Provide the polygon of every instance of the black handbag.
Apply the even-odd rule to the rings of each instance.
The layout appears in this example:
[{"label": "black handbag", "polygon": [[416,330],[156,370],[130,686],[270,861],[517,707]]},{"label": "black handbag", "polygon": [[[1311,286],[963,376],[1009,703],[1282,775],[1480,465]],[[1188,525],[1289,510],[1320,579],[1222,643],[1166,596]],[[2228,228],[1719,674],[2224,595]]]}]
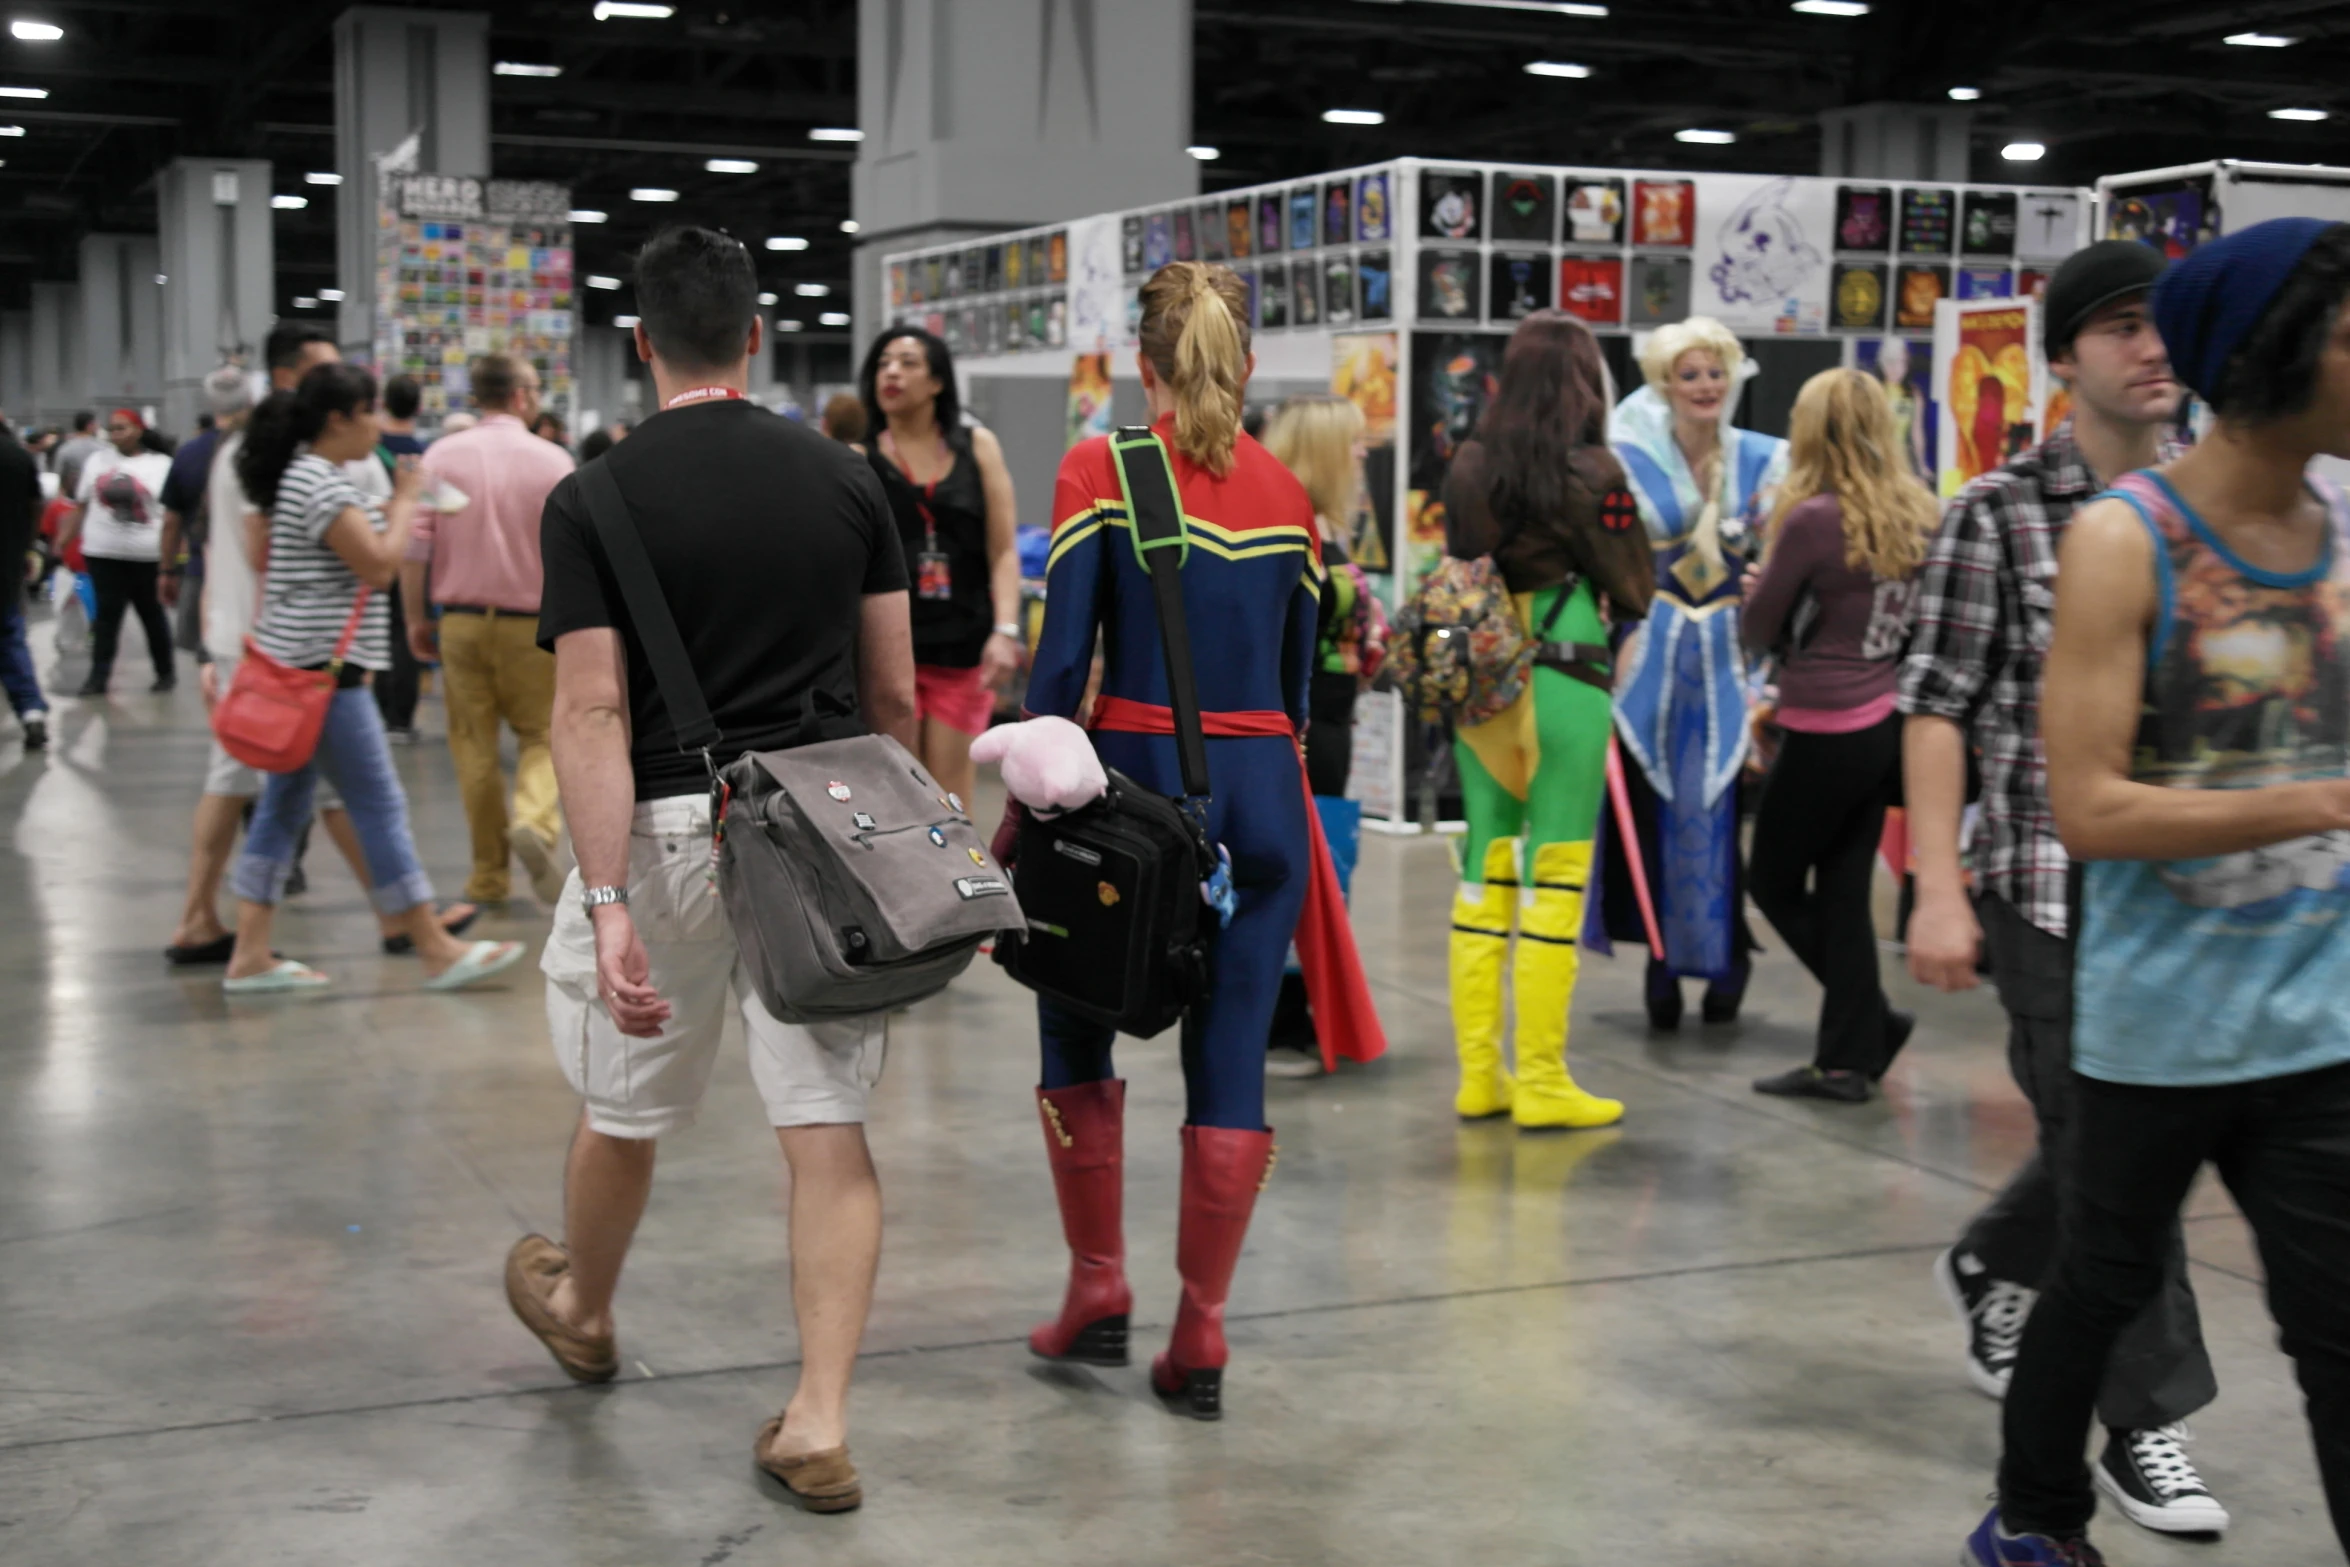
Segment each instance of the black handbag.
[{"label": "black handbag", "polygon": [[1206,923],[1212,916],[1200,889],[1218,866],[1204,823],[1210,777],[1179,576],[1188,541],[1165,447],[1148,427],[1123,427],[1110,438],[1130,521],[1151,578],[1166,664],[1183,798],[1172,800],[1110,769],[1104,798],[1052,819],[1024,818],[1010,875],[1027,925],[1023,939],[998,942],[996,958],[1014,980],[1081,1016],[1137,1037],[1152,1037],[1176,1023],[1207,991]]}]

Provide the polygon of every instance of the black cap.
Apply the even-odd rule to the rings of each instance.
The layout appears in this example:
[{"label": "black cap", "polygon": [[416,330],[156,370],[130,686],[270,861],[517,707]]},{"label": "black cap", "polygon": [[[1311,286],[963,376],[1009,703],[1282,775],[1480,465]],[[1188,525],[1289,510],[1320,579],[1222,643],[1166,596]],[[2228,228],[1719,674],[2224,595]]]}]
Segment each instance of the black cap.
[{"label": "black cap", "polygon": [[2125,297],[2150,291],[2167,264],[2161,252],[2136,241],[2114,239],[2094,243],[2068,256],[2050,279],[2044,296],[2043,349],[2051,358],[2068,350],[2083,324],[2098,310]]}]

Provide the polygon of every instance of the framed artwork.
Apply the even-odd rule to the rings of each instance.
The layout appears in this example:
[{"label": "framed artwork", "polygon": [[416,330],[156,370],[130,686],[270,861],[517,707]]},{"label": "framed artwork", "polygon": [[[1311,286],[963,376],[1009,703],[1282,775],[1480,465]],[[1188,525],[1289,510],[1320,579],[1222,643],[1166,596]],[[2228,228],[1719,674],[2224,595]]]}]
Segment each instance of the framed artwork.
[{"label": "framed artwork", "polygon": [[1289,194],[1289,224],[1288,247],[1293,251],[1317,248],[1320,226],[1317,188],[1310,186],[1293,189]]},{"label": "framed artwork", "polygon": [[1636,326],[1665,324],[1681,321],[1689,315],[1693,283],[1692,260],[1685,256],[1640,256],[1631,263],[1627,297],[1626,323]]},{"label": "framed artwork", "polygon": [[1489,223],[1492,238],[1498,241],[1528,241],[1548,245],[1556,236],[1556,179],[1549,174],[1497,171],[1492,175]]},{"label": "framed artwork", "polygon": [[1491,254],[1488,271],[1488,316],[1494,322],[1515,322],[1550,306],[1552,297],[1552,268],[1548,251],[1495,251]]},{"label": "framed artwork", "polygon": [[1696,227],[1696,192],[1693,180],[1644,180],[1633,181],[1633,246],[1643,247],[1692,248]]},{"label": "framed artwork", "polygon": [[1966,255],[2012,256],[2016,250],[2018,227],[2018,204],[2016,193],[1970,190],[1964,193],[1962,212],[1960,250]]},{"label": "framed artwork", "polygon": [[1172,216],[1173,244],[1173,259],[1179,261],[1191,261],[1199,259],[1196,241],[1193,210],[1187,208],[1175,210]]},{"label": "framed artwork", "polygon": [[1392,283],[1392,254],[1387,248],[1362,250],[1356,260],[1358,314],[1360,321],[1369,322],[1390,320],[1393,316]]},{"label": "framed artwork", "polygon": [[1259,255],[1272,255],[1283,251],[1286,230],[1286,213],[1284,196],[1277,191],[1259,195],[1256,202],[1256,250]]},{"label": "framed artwork", "polygon": [[1047,280],[1056,284],[1066,283],[1069,277],[1067,230],[1054,230],[1046,237]]},{"label": "framed artwork", "polygon": [[1963,300],[2013,297],[2014,291],[2014,274],[2008,267],[1997,265],[1962,265],[1956,273],[1956,298]]},{"label": "framed artwork", "polygon": [[1324,186],[1322,193],[1322,242],[1326,247],[1349,244],[1353,237],[1353,221],[1352,182],[1340,179]]},{"label": "framed artwork", "polygon": [[1145,220],[1143,258],[1143,272],[1153,273],[1170,263],[1174,258],[1171,216],[1167,211],[1148,214]]},{"label": "framed artwork", "polygon": [[1899,249],[1906,254],[1946,255],[1951,251],[1955,233],[1956,203],[1953,191],[1909,188],[1902,192],[1899,231]]},{"label": "framed artwork", "polygon": [[1040,285],[1047,281],[1049,262],[1048,236],[1041,234],[1032,235],[1027,241],[1028,251],[1026,274],[1028,283],[1032,286]]},{"label": "framed artwork", "polygon": [[1482,232],[1482,176],[1475,170],[1423,169],[1420,174],[1420,236],[1427,238],[1461,241],[1478,239]]},{"label": "framed artwork", "polygon": [[1289,326],[1289,308],[1288,264],[1273,260],[1264,264],[1259,270],[1259,289],[1257,299],[1257,327],[1262,330],[1283,330]]},{"label": "framed artwork", "polygon": [[1392,236],[1391,181],[1388,172],[1381,171],[1362,175],[1356,183],[1356,239],[1368,243],[1387,241]]},{"label": "framed artwork", "polygon": [[1253,205],[1247,198],[1230,201],[1226,207],[1226,249],[1231,259],[1243,259],[1255,255]]},{"label": "framed artwork", "polygon": [[1559,262],[1557,300],[1559,308],[1595,325],[1619,326],[1624,320],[1624,261],[1619,257],[1568,257]]},{"label": "framed artwork", "polygon": [[1195,233],[1199,259],[1206,261],[1224,261],[1228,254],[1227,224],[1224,203],[1214,202],[1199,208],[1195,216]]},{"label": "framed artwork", "polygon": [[[1145,243],[1142,218],[1138,215],[1129,215],[1121,220],[1121,250],[1123,270],[1128,276],[1139,275],[1144,271]],[[991,265],[991,284],[995,282],[994,271]]]},{"label": "framed artwork", "polygon": [[1623,243],[1626,208],[1624,181],[1619,178],[1567,178],[1564,188],[1564,241],[1569,244],[1619,246]]},{"label": "framed artwork", "polygon": [[1840,262],[1835,266],[1831,297],[1831,324],[1838,329],[1882,330],[1884,322],[1889,272],[1888,264],[1877,262]]},{"label": "framed artwork", "polygon": [[1322,275],[1320,266],[1310,258],[1291,262],[1292,304],[1292,325],[1299,328],[1315,327],[1322,324],[1323,313],[1321,285]]},{"label": "framed artwork", "polygon": [[1895,326],[1902,330],[1929,330],[1934,326],[1935,304],[1951,294],[1951,268],[1938,264],[1904,264],[1898,270],[1895,297]]},{"label": "framed artwork", "polygon": [[1894,194],[1889,186],[1840,185],[1837,190],[1835,249],[1842,251],[1882,252],[1890,250],[1893,230]]},{"label": "framed artwork", "polygon": [[1356,269],[1353,255],[1345,253],[1332,253],[1323,259],[1324,320],[1330,326],[1350,325],[1355,317],[1356,285]]},{"label": "framed artwork", "polygon": [[1480,318],[1481,279],[1478,253],[1473,250],[1426,248],[1419,252],[1418,317],[1424,322],[1475,322]]},{"label": "framed artwork", "polygon": [[1067,346],[1067,299],[1065,293],[1055,292],[1047,298],[1045,306],[1045,346],[1056,348]]}]

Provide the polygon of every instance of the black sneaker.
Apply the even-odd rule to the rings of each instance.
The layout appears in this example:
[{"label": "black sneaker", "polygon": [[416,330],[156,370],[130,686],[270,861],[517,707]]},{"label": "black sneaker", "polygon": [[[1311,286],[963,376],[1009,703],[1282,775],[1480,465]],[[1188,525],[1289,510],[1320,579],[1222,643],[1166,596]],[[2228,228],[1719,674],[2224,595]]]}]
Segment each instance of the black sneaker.
[{"label": "black sneaker", "polygon": [[1873,1081],[1881,1081],[1914,1032],[1917,1020],[1914,1014],[1896,1010],[1889,1010],[1884,1036],[1884,1052],[1880,1063],[1870,1075]]},{"label": "black sneaker", "polygon": [[22,720],[22,747],[27,752],[45,750],[49,743],[49,734],[45,718],[34,716]]},{"label": "black sneaker", "polygon": [[176,690],[176,674],[159,675],[150,686],[150,694],[167,694]]},{"label": "black sneaker", "polygon": [[1982,1392],[1995,1400],[2004,1398],[2017,1356],[2021,1334],[2037,1296],[2037,1290],[1992,1276],[1978,1259],[1954,1246],[1937,1258],[1933,1271],[1937,1283],[1967,1332],[1966,1362],[1969,1379]]},{"label": "black sneaker", "polygon": [[1752,1086],[1755,1092],[1777,1096],[1808,1097],[1844,1103],[1863,1103],[1870,1097],[1869,1083],[1865,1076],[1857,1072],[1841,1070],[1823,1070],[1807,1064],[1776,1075],[1754,1080]]},{"label": "black sneaker", "polygon": [[2093,1473],[2097,1486],[2134,1522],[2153,1531],[2175,1534],[2219,1534],[2228,1527],[2231,1517],[2206,1487],[2182,1447],[2192,1437],[2183,1422],[2135,1431],[2114,1430]]}]

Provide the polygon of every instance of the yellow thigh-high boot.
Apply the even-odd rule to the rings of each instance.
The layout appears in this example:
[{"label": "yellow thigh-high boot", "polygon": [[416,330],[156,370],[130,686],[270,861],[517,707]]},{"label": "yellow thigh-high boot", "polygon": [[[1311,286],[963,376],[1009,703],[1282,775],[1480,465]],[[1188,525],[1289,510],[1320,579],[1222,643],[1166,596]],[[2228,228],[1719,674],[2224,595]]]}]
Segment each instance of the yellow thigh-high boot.
[{"label": "yellow thigh-high boot", "polygon": [[1533,852],[1527,896],[1522,903],[1515,971],[1517,1085],[1511,1108],[1517,1126],[1539,1128],[1586,1128],[1610,1125],[1621,1119],[1623,1104],[1586,1093],[1575,1084],[1566,1067],[1565,1052],[1571,1005],[1579,965],[1577,948],[1592,846],[1587,842],[1541,844]]},{"label": "yellow thigh-high boot", "polygon": [[1461,1074],[1455,1109],[1462,1117],[1483,1118],[1509,1113],[1513,1100],[1513,1084],[1502,1055],[1504,1010],[1503,977],[1518,886],[1515,838],[1496,838],[1486,845],[1481,884],[1464,880],[1456,893],[1450,937],[1450,999]]}]

